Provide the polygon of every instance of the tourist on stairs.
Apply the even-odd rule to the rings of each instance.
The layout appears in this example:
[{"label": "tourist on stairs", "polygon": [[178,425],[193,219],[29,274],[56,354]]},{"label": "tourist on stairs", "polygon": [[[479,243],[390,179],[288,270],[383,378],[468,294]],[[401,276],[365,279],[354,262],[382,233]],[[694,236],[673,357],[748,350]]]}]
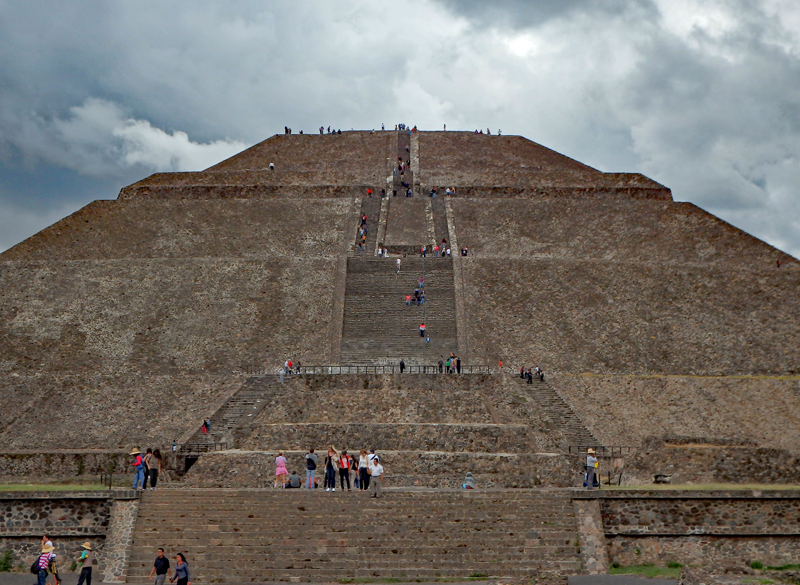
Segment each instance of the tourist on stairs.
[{"label": "tourist on stairs", "polygon": [[273,489],[277,488],[279,478],[281,481],[281,487],[284,488],[286,487],[286,480],[288,473],[286,466],[286,461],[283,450],[279,451],[275,461],[276,463],[276,477],[273,485]]},{"label": "tourist on stairs", "polygon": [[177,580],[177,585],[190,585],[190,577],[188,564],[183,553],[177,553],[176,558],[177,564],[172,578],[170,578],[170,584]]},{"label": "tourist on stairs", "polygon": [[326,491],[335,491],[336,472],[338,465],[339,456],[333,445],[329,445],[325,461],[325,485]]},{"label": "tourist on stairs", "polygon": [[345,488],[345,480],[347,484],[347,492],[351,491],[350,474],[350,470],[352,466],[352,458],[348,455],[346,450],[343,450],[339,459],[339,465],[340,485],[343,492]]},{"label": "tourist on stairs", "polygon": [[368,489],[370,481],[370,477],[368,468],[367,451],[363,449],[360,452],[358,467],[359,482],[358,487],[360,491],[365,491]]}]

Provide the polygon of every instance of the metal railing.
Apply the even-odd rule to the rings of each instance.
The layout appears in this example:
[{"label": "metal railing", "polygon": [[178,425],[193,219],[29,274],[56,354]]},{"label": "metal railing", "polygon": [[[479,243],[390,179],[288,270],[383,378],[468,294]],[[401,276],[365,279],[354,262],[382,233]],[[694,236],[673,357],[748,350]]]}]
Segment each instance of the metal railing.
[{"label": "metal railing", "polygon": [[[439,374],[438,365],[408,365],[401,368],[399,365],[336,365],[314,366],[300,366],[299,375],[328,375],[351,374],[393,374],[397,373],[418,374]],[[460,374],[490,374],[492,369],[488,366],[461,364]],[[299,371],[295,369],[292,375],[297,375]],[[442,375],[446,375],[447,371],[443,370]],[[453,372],[457,376],[460,372]]]},{"label": "metal railing", "polygon": [[[350,365],[317,365],[293,367],[290,374],[284,374],[286,378],[291,375],[322,375],[367,374],[389,374],[400,373],[400,366],[396,364],[382,364],[372,365],[352,364]],[[464,374],[491,374],[495,371],[491,366],[462,364],[460,372],[453,372],[453,375]],[[439,374],[438,365],[405,365],[403,372],[407,374]],[[278,376],[278,370],[257,369],[238,369],[232,372],[236,375],[244,375],[251,377]],[[443,368],[442,375],[446,375],[447,371]]]},{"label": "metal railing", "polygon": [[176,454],[181,455],[203,453],[215,451],[227,450],[228,444],[224,442],[218,443],[192,443],[178,444]]}]

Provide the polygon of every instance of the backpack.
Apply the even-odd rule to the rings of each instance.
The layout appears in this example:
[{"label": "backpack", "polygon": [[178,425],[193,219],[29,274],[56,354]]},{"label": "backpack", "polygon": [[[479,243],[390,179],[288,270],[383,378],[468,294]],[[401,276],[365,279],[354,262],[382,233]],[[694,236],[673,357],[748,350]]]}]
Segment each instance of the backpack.
[{"label": "backpack", "polygon": [[306,459],[307,463],[307,470],[316,470],[317,466],[313,459],[312,458],[308,458]]},{"label": "backpack", "polygon": [[30,568],[30,572],[35,575],[38,575],[40,569],[39,566],[39,558],[37,557],[32,564]]}]

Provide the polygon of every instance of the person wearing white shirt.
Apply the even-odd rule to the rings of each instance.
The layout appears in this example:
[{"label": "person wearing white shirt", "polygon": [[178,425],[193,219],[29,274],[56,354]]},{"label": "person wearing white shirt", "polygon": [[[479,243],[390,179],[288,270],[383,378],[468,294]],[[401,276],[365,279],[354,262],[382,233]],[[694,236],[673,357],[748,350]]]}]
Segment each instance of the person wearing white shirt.
[{"label": "person wearing white shirt", "polygon": [[370,497],[379,498],[381,493],[381,487],[382,477],[384,470],[377,455],[373,455],[370,464],[370,473],[371,477],[370,482],[370,490],[372,493]]},{"label": "person wearing white shirt", "polygon": [[362,449],[360,453],[358,464],[358,486],[360,491],[366,491],[369,486],[370,477],[369,472],[369,466],[367,456],[367,451]]}]

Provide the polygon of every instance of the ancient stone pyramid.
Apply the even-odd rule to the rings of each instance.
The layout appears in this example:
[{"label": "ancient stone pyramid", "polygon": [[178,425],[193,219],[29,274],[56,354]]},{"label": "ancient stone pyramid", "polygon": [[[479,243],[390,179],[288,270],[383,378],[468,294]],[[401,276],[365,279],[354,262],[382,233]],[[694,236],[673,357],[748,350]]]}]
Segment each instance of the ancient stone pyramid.
[{"label": "ancient stone pyramid", "polygon": [[[797,449],[800,357],[800,263],[691,204],[673,201],[669,189],[641,175],[600,172],[523,138],[455,132],[387,132],[317,135],[277,135],[203,172],[157,174],[123,189],[116,200],[96,201],[0,255],[0,438],[7,449],[117,448],[191,440],[202,417],[228,410],[230,421],[215,426],[251,449],[304,448],[307,441],[346,440],[359,430],[352,400],[380,403],[382,419],[391,424],[448,423],[464,428],[425,430],[420,426],[373,429],[382,448],[410,449],[416,439],[426,450],[542,452],[592,440],[605,445],[640,445],[649,435],[733,439],[765,447]],[[397,378],[305,378],[276,390],[275,371],[288,357],[306,367],[351,364],[432,365],[453,351],[465,365],[492,368],[468,381],[392,382]],[[549,386],[533,396],[509,374],[522,366],[542,366]],[[266,396],[272,406],[246,429],[240,423],[246,396]],[[423,276],[426,305],[405,307],[404,298]],[[452,258],[433,257],[432,247],[446,238]],[[358,247],[360,216],[368,215],[366,244]],[[424,319],[432,340],[429,347],[417,328]],[[277,424],[307,424],[287,435]],[[399,159],[411,163],[402,175],[393,173]],[[376,256],[377,247],[389,249],[389,259]],[[423,261],[418,252],[424,244],[430,252]]]}]

